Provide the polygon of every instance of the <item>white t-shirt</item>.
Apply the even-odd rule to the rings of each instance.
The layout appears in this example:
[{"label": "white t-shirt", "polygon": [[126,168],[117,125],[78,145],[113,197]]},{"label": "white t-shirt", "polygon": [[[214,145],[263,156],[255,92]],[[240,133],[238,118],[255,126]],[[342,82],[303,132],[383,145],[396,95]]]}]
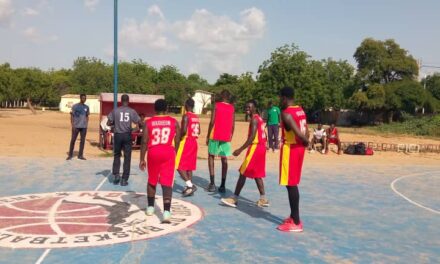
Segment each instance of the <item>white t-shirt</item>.
[{"label": "white t-shirt", "polygon": [[320,129],[322,130],[314,129],[313,135],[318,139],[320,139],[325,136],[326,136],[326,133],[324,128]]}]

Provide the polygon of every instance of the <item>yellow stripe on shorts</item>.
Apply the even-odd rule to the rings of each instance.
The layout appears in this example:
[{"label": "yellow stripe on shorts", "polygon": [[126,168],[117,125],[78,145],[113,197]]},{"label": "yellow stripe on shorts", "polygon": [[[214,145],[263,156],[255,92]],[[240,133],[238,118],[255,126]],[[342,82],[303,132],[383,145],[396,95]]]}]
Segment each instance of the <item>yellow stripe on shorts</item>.
[{"label": "yellow stripe on shorts", "polygon": [[177,168],[179,167],[183,152],[186,141],[186,137],[187,139],[186,135],[180,142],[177,154],[176,153],[175,165],[175,169],[179,169]]},{"label": "yellow stripe on shorts", "polygon": [[252,144],[249,154],[246,156],[245,160],[241,166],[239,171],[242,175],[246,170],[253,156],[257,146],[257,144]]},{"label": "yellow stripe on shorts", "polygon": [[283,144],[282,151],[282,159],[280,181],[280,185],[286,186],[288,185],[289,173],[290,149],[290,145],[288,144]]}]

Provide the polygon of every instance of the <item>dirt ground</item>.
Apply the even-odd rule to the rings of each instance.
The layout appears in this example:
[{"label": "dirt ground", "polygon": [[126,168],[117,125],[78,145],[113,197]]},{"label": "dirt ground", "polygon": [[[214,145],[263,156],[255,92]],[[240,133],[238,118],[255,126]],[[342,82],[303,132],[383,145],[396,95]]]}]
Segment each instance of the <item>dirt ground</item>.
[{"label": "dirt ground", "polygon": [[[50,111],[38,111],[35,115],[25,109],[0,109],[0,156],[29,157],[54,157],[65,158],[67,154],[71,134],[69,114]],[[434,165],[440,164],[440,154],[407,154],[392,152],[377,152],[372,156],[359,156],[341,155],[331,152],[327,155],[316,153],[306,155],[305,164],[312,164],[331,165],[336,163],[395,164],[405,164]],[[341,141],[357,141],[381,143],[432,144],[440,144],[440,140],[401,136],[387,136],[346,133],[340,133]],[[90,158],[102,158],[111,154],[98,148],[99,136],[99,115],[91,114],[85,149],[85,157]],[[232,144],[233,149],[238,148],[245,140],[249,123],[237,122]],[[207,147],[205,143],[206,134],[209,120],[202,117],[201,122],[202,133],[199,142],[199,159],[207,158]],[[267,158],[268,166],[276,167],[280,153],[268,152]],[[134,151],[133,157],[137,161],[138,151]],[[233,159],[241,161],[245,152],[239,157]],[[77,151],[79,142],[74,146]]]}]

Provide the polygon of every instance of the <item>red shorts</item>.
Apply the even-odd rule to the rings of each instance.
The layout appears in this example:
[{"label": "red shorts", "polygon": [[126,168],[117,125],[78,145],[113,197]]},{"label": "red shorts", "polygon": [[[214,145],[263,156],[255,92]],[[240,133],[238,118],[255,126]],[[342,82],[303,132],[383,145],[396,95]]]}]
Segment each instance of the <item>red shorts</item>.
[{"label": "red shorts", "polygon": [[176,154],[174,148],[170,146],[155,146],[157,147],[150,148],[147,153],[147,157],[148,183],[155,186],[159,183],[163,186],[172,187],[174,181],[175,159]]},{"label": "red shorts", "polygon": [[328,140],[330,145],[331,142],[331,144],[335,144],[338,145],[339,141],[339,140],[335,138],[331,138]]},{"label": "red shorts", "polygon": [[280,163],[279,184],[283,186],[295,186],[300,183],[302,167],[304,158],[305,147],[300,145],[293,145],[283,144],[281,150],[280,159]]},{"label": "red shorts", "polygon": [[240,174],[246,177],[251,178],[264,178],[266,175],[265,171],[266,159],[266,146],[261,144],[253,144],[248,147],[245,159],[241,166],[239,170]]},{"label": "red shorts", "polygon": [[193,139],[183,139],[180,143],[178,153],[177,151],[176,160],[176,167],[178,170],[191,171],[196,171],[197,155],[198,147],[197,140]]}]

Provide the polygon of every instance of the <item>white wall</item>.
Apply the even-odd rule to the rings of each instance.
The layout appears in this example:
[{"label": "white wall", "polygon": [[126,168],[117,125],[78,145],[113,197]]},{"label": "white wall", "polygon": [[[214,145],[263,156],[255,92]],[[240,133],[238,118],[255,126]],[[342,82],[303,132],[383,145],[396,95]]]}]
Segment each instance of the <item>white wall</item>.
[{"label": "white wall", "polygon": [[208,106],[211,102],[211,94],[199,92],[196,92],[194,96],[192,98],[195,102],[194,113],[199,114],[201,114],[204,106],[205,107]]},{"label": "white wall", "polygon": [[[80,102],[79,96],[78,98],[61,98],[61,100],[59,106],[60,111],[66,113],[70,113],[73,105]],[[98,99],[92,98],[88,98],[85,103],[85,104],[89,106],[90,112],[91,113],[99,113],[100,111],[100,103]]]}]

